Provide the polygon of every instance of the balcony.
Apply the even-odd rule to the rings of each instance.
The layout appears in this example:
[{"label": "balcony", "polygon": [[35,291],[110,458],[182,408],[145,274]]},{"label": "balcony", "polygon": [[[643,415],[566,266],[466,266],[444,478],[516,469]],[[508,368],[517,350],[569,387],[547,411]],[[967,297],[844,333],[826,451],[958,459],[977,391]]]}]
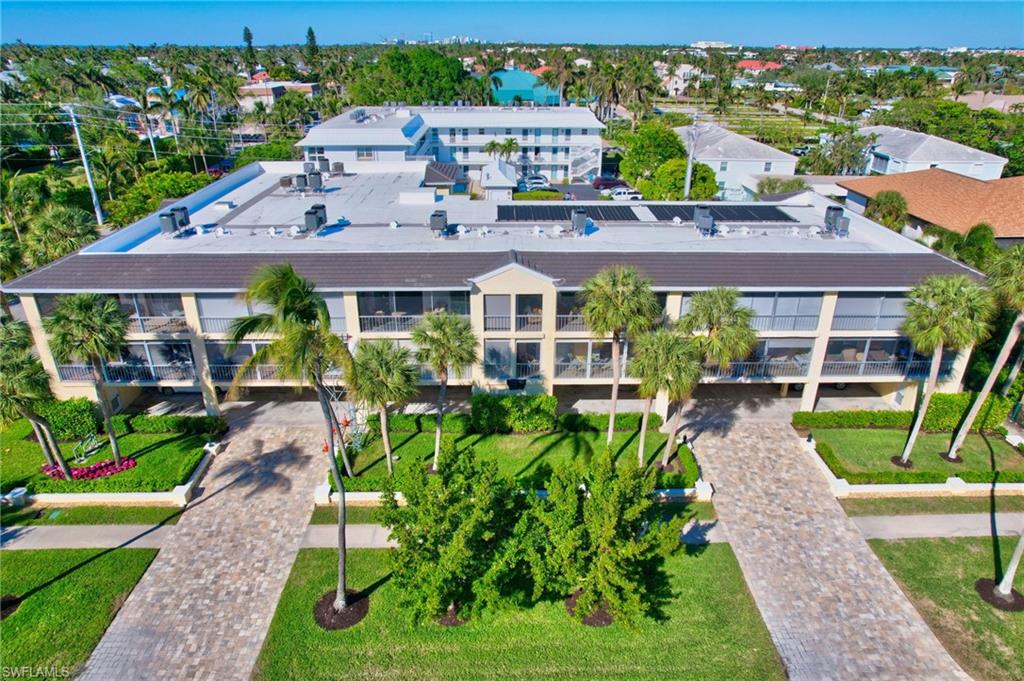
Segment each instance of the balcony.
[{"label": "balcony", "polygon": [[511,315],[484,315],[484,331],[511,331]]},{"label": "balcony", "polygon": [[[578,358],[573,360],[557,362],[555,366],[555,377],[566,379],[611,379],[613,372],[613,362],[609,359],[595,359],[588,362],[583,359]],[[623,359],[621,376],[626,377],[626,363]]]},{"label": "balcony", "polygon": [[[277,380],[281,379],[279,366],[275,365],[256,365],[248,369],[244,378],[245,382],[255,382]],[[241,369],[243,365],[239,364],[214,364],[210,366],[211,377],[214,382],[230,382],[234,381],[236,376]]]},{"label": "balcony", "polygon": [[848,330],[859,331],[876,330],[895,331],[900,329],[905,319],[905,315],[835,315],[832,322],[832,330]]},{"label": "balcony", "polygon": [[817,329],[819,317],[816,313],[815,315],[789,315],[757,316],[752,318],[751,325],[756,331],[813,331]]},{"label": "balcony", "polygon": [[[110,383],[154,383],[162,381],[194,381],[196,377],[194,367],[191,363],[180,363],[178,364],[148,365],[144,364],[108,364],[103,367],[104,381]],[[82,364],[58,365],[58,375],[62,381],[92,381],[92,366]]]},{"label": "balcony", "polygon": [[531,362],[514,363],[494,362],[484,362],[484,368],[486,378],[503,380],[516,378],[523,379],[537,378],[540,377],[540,364],[538,360]]},{"label": "balcony", "polygon": [[[822,376],[837,377],[846,377],[863,376],[874,377],[923,378],[928,375],[932,360],[922,359],[909,360],[893,358],[888,360],[845,361],[839,360],[825,360],[822,367]],[[953,362],[948,360],[940,363],[939,373],[940,377],[946,376],[951,372]]]},{"label": "balcony", "polygon": [[801,361],[785,359],[763,359],[759,360],[734,362],[724,369],[717,365],[705,365],[703,371],[703,377],[707,379],[722,380],[757,379],[770,379],[779,378],[802,377],[807,375],[808,365]]},{"label": "balcony", "polygon": [[[238,317],[201,317],[199,323],[203,330],[203,333],[227,333],[231,327],[231,323]],[[332,318],[331,321],[331,331],[343,337],[346,333],[345,320]]]},{"label": "balcony", "polygon": [[520,314],[516,315],[516,331],[538,332],[542,330],[542,326],[543,318],[542,314],[535,313],[529,314]]},{"label": "balcony", "polygon": [[574,313],[570,314],[562,314],[556,315],[556,330],[567,332],[589,332],[588,328],[582,314]]},{"label": "balcony", "polygon": [[170,334],[185,333],[190,330],[184,317],[151,316],[133,316],[129,320],[128,333]]},{"label": "balcony", "polygon": [[365,333],[409,333],[422,319],[423,315],[412,315],[396,312],[391,314],[367,315],[359,317],[360,329]]}]

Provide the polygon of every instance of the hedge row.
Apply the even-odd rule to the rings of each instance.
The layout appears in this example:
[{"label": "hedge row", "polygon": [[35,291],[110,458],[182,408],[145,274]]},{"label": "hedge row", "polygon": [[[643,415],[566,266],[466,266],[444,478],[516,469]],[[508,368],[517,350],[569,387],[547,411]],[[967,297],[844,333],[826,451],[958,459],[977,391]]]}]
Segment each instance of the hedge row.
[{"label": "hedge row", "polygon": [[[435,414],[389,414],[388,419],[389,432],[424,432],[433,431],[435,427]],[[461,435],[471,432],[471,418],[468,414],[456,413],[445,413],[442,418],[442,427],[446,435]],[[372,431],[380,431],[380,417],[376,414],[372,414],[367,417],[367,427]]]},{"label": "hedge row", "polygon": [[[535,407],[529,404],[518,406],[517,400],[531,400],[533,397],[515,396],[506,396],[505,407],[496,408],[490,400],[480,400],[478,404],[487,403],[485,408],[490,410],[483,418],[489,419],[496,418],[504,419],[500,426],[486,432],[532,432],[523,429],[530,425],[551,425],[550,415],[545,411],[538,415],[529,411]],[[554,421],[558,430],[569,432],[606,432],[610,415],[594,413],[565,413]],[[435,424],[434,414],[393,414],[388,417],[389,431],[399,433],[409,432],[414,433],[433,431]],[[472,415],[457,413],[446,413],[443,417],[443,429],[446,435],[463,435],[475,432]],[[616,415],[615,430],[621,432],[631,432],[639,430],[643,415],[638,412],[624,412]],[[376,413],[367,416],[367,426],[372,432],[380,429],[380,418]],[[663,422],[658,414],[652,413],[648,421],[648,430],[658,430]],[[545,403],[538,411],[549,409]],[[504,415],[499,417],[494,414],[500,410]],[[518,424],[519,428],[513,427],[512,423]],[[552,430],[546,427],[537,430]]]},{"label": "hedge row", "polygon": [[[906,484],[945,483],[950,475],[942,471],[910,470],[897,469],[874,471],[861,471],[855,472],[847,470],[832,448],[825,442],[816,442],[816,452],[835,475],[853,484]],[[997,474],[991,471],[971,470],[957,472],[955,476],[968,483],[992,483]],[[998,482],[1024,482],[1024,471],[1004,471],[998,472]]]},{"label": "hedge row", "polygon": [[55,437],[60,441],[80,440],[100,430],[101,420],[95,404],[85,397],[59,401],[50,401],[39,404],[36,408],[38,413],[49,421]]},{"label": "hedge row", "polygon": [[[882,411],[856,410],[850,411],[816,412],[795,412],[792,421],[794,426],[800,428],[907,428],[911,426],[914,414],[909,411],[886,410]],[[977,393],[940,394],[934,394],[922,426],[924,431],[951,432],[958,429]],[[1009,415],[1014,402],[997,394],[989,394],[971,430],[993,431],[1000,428]]]},{"label": "hedge row", "polygon": [[514,192],[512,196],[512,200],[531,201],[562,201],[564,196],[561,191],[541,190],[532,190],[534,191]]},{"label": "hedge row", "polygon": [[482,434],[520,432],[540,432],[555,430],[557,423],[557,398],[552,395],[505,395],[485,393],[474,393],[471,398],[471,419],[473,432]]},{"label": "hedge row", "polygon": [[172,414],[164,415],[134,414],[120,414],[113,417],[115,430],[121,432],[132,431],[130,432],[155,434],[164,433],[203,434],[219,436],[227,432],[229,426],[223,416],[196,416]]},{"label": "hedge row", "polygon": [[[568,432],[606,432],[610,415],[601,413],[566,413],[559,417],[558,426],[560,430]],[[624,412],[616,414],[615,425],[615,431],[626,432],[639,431],[642,420],[642,412]],[[648,430],[657,430],[662,426],[663,420],[658,414],[651,412],[648,421]]]}]

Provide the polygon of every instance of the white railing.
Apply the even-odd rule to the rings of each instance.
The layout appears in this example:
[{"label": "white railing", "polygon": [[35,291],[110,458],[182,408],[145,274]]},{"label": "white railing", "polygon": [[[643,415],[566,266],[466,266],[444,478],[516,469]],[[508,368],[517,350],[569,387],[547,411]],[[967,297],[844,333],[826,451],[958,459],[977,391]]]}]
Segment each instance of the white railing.
[{"label": "white railing", "polygon": [[703,372],[704,378],[715,379],[769,378],[784,377],[801,377],[807,374],[808,366],[805,362],[790,360],[756,360],[752,361],[733,362],[724,369],[717,365],[705,365]]},{"label": "white railing", "polygon": [[556,316],[556,330],[570,332],[585,332],[589,330],[584,319],[582,314],[560,314]]},{"label": "white railing", "polygon": [[203,332],[210,333],[226,333],[235,317],[201,317],[201,327]]},{"label": "white railing", "polygon": [[511,330],[511,319],[510,315],[484,315],[484,331],[507,331]]},{"label": "white railing", "polygon": [[831,330],[887,330],[892,331],[900,329],[905,319],[905,315],[837,315],[833,317]]},{"label": "white railing", "polygon": [[542,327],[543,318],[542,314],[520,314],[516,316],[516,327],[517,331],[541,331]]},{"label": "white railing", "polygon": [[134,316],[129,319],[128,333],[166,333],[171,334],[188,332],[188,326],[184,317],[140,317]]},{"label": "white railing", "polygon": [[93,381],[93,376],[92,367],[88,365],[74,364],[65,364],[57,366],[58,375],[61,381]]},{"label": "white railing", "polygon": [[[822,365],[822,376],[871,376],[922,377],[927,376],[931,364],[930,360],[904,360],[893,359],[889,360],[845,361],[826,360]],[[952,361],[945,361],[940,364],[939,373],[944,376],[952,370]]]},{"label": "white railing", "polygon": [[[610,359],[604,360],[592,360],[588,361],[582,358],[577,358],[572,360],[555,362],[555,378],[569,378],[590,379],[594,378],[611,379],[613,371],[613,363]],[[626,377],[626,360],[621,361],[622,368],[621,376]]]},{"label": "white railing", "polygon": [[[249,368],[244,377],[245,382],[256,382],[274,380],[280,380],[280,368],[276,365],[257,365]],[[211,379],[216,382],[230,382],[234,380],[237,374],[242,368],[242,364],[210,364]]]},{"label": "white railing", "polygon": [[819,315],[777,315],[773,316],[757,316],[751,319],[751,327],[758,331],[811,331],[816,329],[818,324]]},{"label": "white railing", "polygon": [[484,362],[485,377],[493,379],[524,378],[532,378],[540,375],[540,362],[517,363],[507,362]]},{"label": "white railing", "polygon": [[[161,365],[135,364],[115,364],[106,364],[103,368],[103,377],[105,382],[114,383],[154,383],[162,381],[194,381],[196,376],[194,366],[190,363],[167,364]],[[57,366],[58,376],[63,381],[93,381],[92,366],[81,364],[65,364]]]}]

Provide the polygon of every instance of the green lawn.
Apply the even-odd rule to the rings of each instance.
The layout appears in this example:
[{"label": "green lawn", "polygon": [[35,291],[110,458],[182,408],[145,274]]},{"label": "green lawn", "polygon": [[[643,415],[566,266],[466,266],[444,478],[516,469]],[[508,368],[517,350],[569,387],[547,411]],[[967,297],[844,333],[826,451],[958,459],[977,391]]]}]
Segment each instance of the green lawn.
[{"label": "green lawn", "polygon": [[156,555],[156,550],[131,549],[91,550],[4,550],[0,556],[0,590],[4,595],[20,595],[26,600],[0,626],[0,645],[5,669],[24,667],[41,668],[57,667],[63,677],[70,677],[76,668],[86,660],[119,608]]},{"label": "green lawn", "polygon": [[947,433],[921,433],[911,455],[913,469],[905,471],[893,465],[889,459],[901,453],[907,437],[907,431],[892,429],[814,429],[813,434],[816,441],[828,445],[835,455],[835,460],[822,456],[838,477],[845,478],[852,483],[887,482],[944,482],[948,477],[957,476],[968,482],[991,482],[997,470],[1001,481],[1024,481],[1024,456],[997,435],[970,434],[960,452],[964,463],[952,463],[944,460],[941,455],[947,451],[952,436]]},{"label": "green lawn", "polygon": [[[658,514],[666,518],[677,517],[699,520],[710,520],[716,517],[713,505],[709,502],[673,502],[656,505],[653,510]],[[346,516],[347,523],[354,524],[382,524],[382,509],[378,507],[348,506]],[[315,506],[309,524],[337,524],[337,506]]]},{"label": "green lawn", "polygon": [[675,596],[665,609],[665,621],[646,621],[633,631],[617,623],[607,628],[588,628],[568,616],[562,602],[544,602],[528,610],[494,613],[452,629],[433,624],[414,626],[396,604],[396,587],[390,581],[386,550],[349,550],[349,586],[358,589],[375,585],[367,618],[353,629],[327,632],[316,626],[312,613],[314,601],[332,588],[336,567],[336,552],[326,549],[301,550],[283,593],[257,666],[256,679],[283,680],[414,678],[427,679],[588,679],[609,678],[632,679],[783,679],[783,670],[729,546],[715,543],[692,555],[680,554],[667,563]]},{"label": "green lawn", "polygon": [[6,526],[21,525],[94,525],[117,524],[176,524],[182,512],[182,508],[170,507],[107,506],[84,506],[61,508],[53,508],[34,505],[19,509],[0,509],[0,525]]},{"label": "green lawn", "polygon": [[[846,513],[851,516],[880,515],[974,513],[989,513],[991,509],[989,497],[946,497],[911,497],[844,499],[839,500]],[[1024,512],[1024,496],[997,496],[995,503],[996,512]]]},{"label": "green lawn", "polygon": [[[497,461],[500,470],[528,487],[543,488],[550,474],[550,469],[561,463],[586,461],[605,446],[605,433],[556,431],[549,433],[522,434],[464,435],[453,438],[459,446],[472,446],[479,458]],[[377,491],[387,473],[383,449],[379,436],[374,436],[370,442],[351,462],[357,478],[346,481],[348,491]],[[391,433],[393,450],[398,459],[395,463],[395,474],[399,481],[410,466],[428,467],[432,460],[434,445],[434,433]],[[688,449],[680,446],[678,459],[685,465],[685,472],[659,476],[659,486],[674,487],[693,487],[697,478],[697,468]],[[620,432],[615,434],[611,450],[615,457],[636,457],[639,432]],[[667,437],[662,433],[649,430],[645,446],[647,462],[658,461]]]},{"label": "green lawn", "polygon": [[[973,589],[976,579],[994,577],[993,541],[989,538],[959,538],[953,539],[873,540],[869,542],[882,561],[908,594],[916,607],[946,648],[974,679],[1005,679],[1024,680],[1024,614],[999,611],[984,602]],[[998,543],[1003,567],[1009,559],[1017,537],[1004,537]],[[1022,575],[1018,575],[1017,588],[1023,589]]]},{"label": "green lawn", "polygon": [[[138,463],[136,467],[106,478],[74,481],[55,480],[42,473],[40,469],[45,462],[40,447],[33,441],[25,438],[32,432],[28,421],[20,420],[0,433],[0,492],[23,486],[35,493],[84,492],[150,492],[167,491],[186,482],[201,459],[206,438],[202,435],[162,434],[126,434],[118,438],[122,456],[136,458]],[[90,457],[88,463],[112,458],[108,444],[104,438],[104,446]],[[71,467],[79,465],[71,461],[72,443],[62,447]]]}]

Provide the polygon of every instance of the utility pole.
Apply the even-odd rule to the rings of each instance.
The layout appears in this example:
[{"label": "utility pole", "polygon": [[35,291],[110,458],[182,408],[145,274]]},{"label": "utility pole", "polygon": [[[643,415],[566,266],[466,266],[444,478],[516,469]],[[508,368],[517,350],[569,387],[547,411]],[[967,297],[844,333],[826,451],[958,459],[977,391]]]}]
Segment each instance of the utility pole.
[{"label": "utility pole", "polygon": [[69,115],[76,139],[85,172],[98,225],[102,227],[103,223],[103,216],[88,160],[87,154],[80,131],[73,107],[70,105],[64,105],[63,108]]},{"label": "utility pole", "polygon": [[686,130],[685,135],[687,146],[687,160],[684,190],[684,200],[688,200],[690,196],[692,179],[693,157],[696,149],[696,145],[701,133],[699,120],[700,116],[696,114],[692,123]]},{"label": "utility pole", "polygon": [[154,161],[158,161],[158,157],[154,139],[152,134],[151,123],[146,112],[143,110],[140,114],[144,123],[148,138],[151,148]]}]

